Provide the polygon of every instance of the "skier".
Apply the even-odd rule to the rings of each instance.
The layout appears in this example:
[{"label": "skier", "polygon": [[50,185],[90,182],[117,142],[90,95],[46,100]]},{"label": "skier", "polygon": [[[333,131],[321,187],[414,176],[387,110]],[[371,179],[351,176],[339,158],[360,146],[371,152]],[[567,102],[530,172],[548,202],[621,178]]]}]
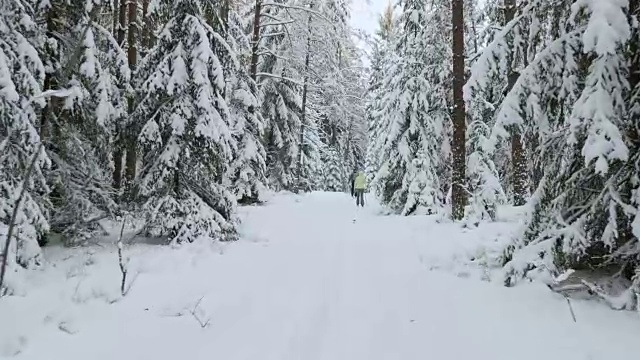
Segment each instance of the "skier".
[{"label": "skier", "polygon": [[354,191],[355,189],[356,201],[356,205],[364,207],[364,194],[366,187],[366,179],[363,171],[359,171],[353,183]]}]

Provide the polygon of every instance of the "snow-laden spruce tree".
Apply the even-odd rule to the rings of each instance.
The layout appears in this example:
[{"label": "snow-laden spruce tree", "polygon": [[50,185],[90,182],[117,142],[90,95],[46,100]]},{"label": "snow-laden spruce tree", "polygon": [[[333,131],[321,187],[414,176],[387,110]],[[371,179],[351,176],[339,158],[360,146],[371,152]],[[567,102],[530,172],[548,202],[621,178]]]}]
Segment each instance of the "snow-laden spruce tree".
[{"label": "snow-laden spruce tree", "polygon": [[433,158],[426,156],[425,151],[420,148],[413,158],[407,172],[403,180],[403,187],[407,187],[407,199],[404,207],[402,211],[403,214],[433,214],[441,205],[441,198],[440,189],[433,184],[438,184],[438,180],[433,170],[437,165],[432,162]]},{"label": "snow-laden spruce tree", "polygon": [[522,232],[505,250],[503,257],[506,285],[512,285],[523,277],[556,275],[567,268],[590,269],[606,266],[617,266],[624,278],[630,279],[637,264],[637,251],[628,251],[636,243],[630,219],[638,212],[633,205],[632,195],[637,185],[637,169],[630,162],[636,132],[626,119],[634,117],[637,101],[632,95],[639,83],[631,74],[630,67],[637,66],[637,49],[632,46],[637,40],[637,34],[629,20],[628,14],[637,12],[637,5],[630,7],[621,2],[574,2],[567,1],[545,7],[535,2],[521,9],[520,14],[497,35],[486,51],[494,51],[517,23],[546,24],[529,27],[529,39],[534,39],[535,57],[528,56],[528,62],[500,105],[490,142],[509,135],[507,126],[525,127],[528,121],[540,125],[540,153],[543,175],[535,193],[527,206],[529,210]]},{"label": "snow-laden spruce tree", "polygon": [[38,47],[46,73],[43,84],[44,92],[58,92],[56,96],[49,97],[45,106],[40,113],[40,134],[52,163],[51,171],[46,175],[51,191],[47,194],[52,208],[50,222],[52,231],[63,234],[66,244],[74,244],[82,241],[99,229],[98,220],[113,215],[117,208],[111,187],[111,162],[112,136],[116,123],[126,115],[124,98],[125,90],[129,80],[129,72],[124,54],[109,31],[102,27],[98,21],[99,10],[107,3],[97,0],[77,4],[55,1],[38,3],[38,14],[48,20],[44,24],[46,37],[38,39]]},{"label": "snow-laden spruce tree", "polygon": [[[0,259],[7,256],[8,274],[13,273],[16,266],[29,267],[37,265],[42,261],[38,239],[45,235],[49,228],[45,196],[48,191],[45,172],[50,164],[50,160],[41,146],[38,124],[38,113],[44,104],[41,94],[41,85],[44,79],[44,67],[33,43],[33,38],[39,34],[33,16],[33,10],[27,1],[0,1],[0,245]],[[27,187],[15,220],[15,226],[8,253],[4,253],[4,247],[12,215],[23,187]],[[1,292],[14,289],[16,285],[9,275]],[[28,179],[24,179],[33,158],[35,163]]]},{"label": "snow-laden spruce tree", "polygon": [[[537,95],[542,101],[532,101],[527,109],[530,114],[543,108],[543,119],[548,118],[552,133],[546,140],[544,170],[545,174],[531,203],[532,211],[523,235],[505,253],[505,267],[508,283],[512,284],[532,269],[545,274],[549,271],[553,274],[569,266],[580,266],[581,261],[591,262],[591,256],[607,247],[611,250],[615,249],[619,223],[618,214],[624,214],[626,205],[618,208],[625,196],[609,184],[616,179],[616,160],[626,160],[628,150],[621,137],[619,120],[624,116],[624,103],[621,98],[627,84],[620,75],[625,71],[616,49],[623,40],[608,15],[624,16],[622,8],[607,7],[610,14],[601,13],[602,9],[585,9],[593,15],[587,21],[583,20],[574,25],[569,20],[562,19],[564,27],[557,38],[549,43],[534,62],[520,74],[520,78],[503,104],[499,114],[496,133],[506,133],[503,129],[506,119],[520,119],[521,108],[515,99],[527,91]],[[618,40],[607,46],[596,47],[597,38],[585,30],[590,28]],[[549,102],[547,95],[560,92],[560,104]],[[556,86],[543,92],[535,87],[539,83]],[[552,76],[554,71],[562,82],[539,81]],[[602,20],[609,27],[594,25]],[[597,102],[600,109],[596,110],[590,105]],[[595,56],[595,60],[587,62],[587,56]],[[615,168],[609,172],[609,163]]]},{"label": "snow-laden spruce tree", "polygon": [[309,126],[309,123],[305,129],[302,149],[304,158],[300,184],[300,190],[306,192],[324,189],[324,182],[327,169],[323,156],[327,150],[327,145],[322,141],[316,126]]},{"label": "snow-laden spruce tree", "polygon": [[344,179],[345,175],[341,157],[337,150],[334,148],[329,147],[325,152],[325,156],[324,163],[326,168],[324,174],[324,190],[332,192],[340,192],[344,191]]},{"label": "snow-laden spruce tree", "polygon": [[[472,67],[471,75],[465,87],[465,100],[471,122],[482,121],[492,128],[496,120],[497,110],[504,98],[518,78],[520,69],[530,62],[540,36],[537,23],[527,20],[515,22],[510,21],[521,16],[517,10],[523,6],[514,0],[491,0],[484,4],[484,19],[489,25],[479,33],[483,39],[490,42],[478,56]],[[536,152],[533,139],[537,140],[535,130],[537,123],[532,120],[519,125],[512,124],[504,128],[512,135],[507,139],[501,139],[490,152],[498,170],[502,175],[501,180],[514,205],[523,205],[529,195],[531,172],[534,162],[527,163],[527,157],[532,158],[531,153]],[[522,107],[526,105],[526,96],[520,99]]]},{"label": "snow-laden spruce tree", "polygon": [[381,167],[373,181],[378,185],[382,201],[398,213],[409,215],[417,211],[436,212],[442,204],[444,197],[440,190],[440,180],[438,176],[438,167],[445,123],[449,121],[446,90],[443,85],[446,65],[444,47],[448,44],[428,36],[440,23],[438,13],[421,1],[408,0],[399,2],[402,11],[398,20],[399,31],[395,43],[397,53],[386,70],[382,87],[386,93],[380,102],[380,115],[386,119],[385,128],[379,133],[384,139],[379,147]]},{"label": "snow-laden spruce tree", "polygon": [[383,116],[382,107],[382,101],[386,90],[382,87],[386,68],[389,66],[386,62],[393,58],[388,53],[392,50],[391,46],[392,42],[391,36],[394,29],[393,24],[393,9],[390,3],[378,20],[379,25],[372,43],[372,51],[369,80],[366,94],[365,111],[367,118],[367,132],[368,138],[365,163],[365,170],[368,182],[373,190],[378,188],[373,182],[382,162],[381,152],[384,138],[382,134],[386,126],[387,118]]},{"label": "snow-laden spruce tree", "polygon": [[[498,206],[506,203],[506,196],[501,183],[499,168],[494,162],[494,158],[508,158],[508,152],[501,151],[506,147],[501,143],[497,146],[489,141],[494,124],[497,110],[503,98],[503,91],[507,84],[507,57],[499,51],[481,53],[479,59],[473,64],[471,78],[464,87],[467,115],[471,122],[468,126],[467,151],[467,189],[469,193],[469,207],[466,215],[469,223],[476,224],[484,220],[495,220],[496,211]],[[484,17],[490,21],[499,22],[501,18],[495,16],[496,9],[500,6],[494,1],[490,1],[485,4]],[[477,29],[479,35],[472,38],[477,42],[481,42],[484,38],[491,38],[497,30],[495,26],[489,26],[485,29]],[[477,50],[474,42],[473,51]]]},{"label": "snow-laden spruce tree", "polygon": [[224,42],[224,37],[213,30],[205,21],[201,2],[197,0],[177,0],[169,4],[171,17],[159,34],[156,45],[142,62],[136,74],[137,87],[140,103],[133,115],[146,121],[139,138],[144,154],[140,179],[136,187],[136,197],[146,215],[146,232],[152,236],[166,236],[175,242],[193,241],[200,238],[222,240],[236,239],[236,202],[232,193],[222,185],[237,146],[230,128],[230,111],[224,97],[225,83],[222,66],[213,49],[217,42]]},{"label": "snow-laden spruce tree", "polygon": [[498,173],[492,158],[490,149],[487,149],[487,142],[491,130],[483,120],[477,120],[470,124],[468,128],[469,132],[469,138],[467,142],[467,149],[468,153],[467,162],[467,183],[469,194],[469,208],[466,215],[468,220],[472,223],[476,224],[482,221],[488,220],[493,221],[496,219],[496,211],[498,206],[507,203],[506,196],[500,182]]},{"label": "snow-laden spruce tree", "polygon": [[[379,91],[374,91],[368,111],[371,115],[373,123],[369,134],[372,144],[369,148],[372,153],[371,162],[374,166],[374,175],[370,183],[375,189],[377,194],[384,203],[389,203],[396,189],[399,185],[399,181],[394,184],[389,184],[388,179],[400,179],[403,175],[404,170],[401,166],[396,174],[391,171],[398,167],[394,165],[401,161],[397,155],[397,147],[388,142],[392,124],[403,121],[399,117],[400,111],[397,90],[397,82],[401,69],[401,57],[394,52],[387,53],[387,59],[382,68],[383,77],[380,83]],[[381,89],[394,89],[393,92],[385,91]],[[395,204],[396,211],[401,204]]]},{"label": "snow-laden spruce tree", "polygon": [[299,147],[298,135],[300,130],[300,95],[295,89],[295,80],[285,77],[294,75],[281,61],[273,67],[278,77],[265,76],[260,86],[263,96],[261,109],[267,124],[265,133],[267,157],[267,173],[270,187],[276,190],[291,190],[295,188],[296,175],[295,171],[298,157]]},{"label": "snow-laden spruce tree", "polygon": [[301,102],[301,95],[299,91],[301,77],[291,62],[295,59],[290,52],[290,43],[287,34],[292,32],[287,25],[291,22],[286,1],[278,0],[273,2],[283,6],[270,6],[263,8],[263,12],[259,42],[260,61],[257,65],[257,80],[260,93],[260,109],[265,122],[265,130],[264,141],[266,153],[267,177],[269,186],[275,190],[293,190],[296,186],[296,173],[299,150],[299,145]]},{"label": "snow-laden spruce tree", "polygon": [[266,182],[266,153],[263,145],[262,138],[264,131],[264,120],[259,108],[257,84],[249,75],[247,68],[242,60],[249,55],[251,48],[249,40],[244,32],[246,25],[243,21],[242,17],[231,8],[227,14],[228,18],[222,21],[228,25],[223,29],[229,46],[229,50],[219,47],[222,52],[227,52],[228,61],[226,65],[225,78],[227,85],[226,97],[229,105],[233,133],[238,145],[238,149],[227,175],[231,190],[239,201],[243,203],[251,203],[258,202],[267,189]]}]

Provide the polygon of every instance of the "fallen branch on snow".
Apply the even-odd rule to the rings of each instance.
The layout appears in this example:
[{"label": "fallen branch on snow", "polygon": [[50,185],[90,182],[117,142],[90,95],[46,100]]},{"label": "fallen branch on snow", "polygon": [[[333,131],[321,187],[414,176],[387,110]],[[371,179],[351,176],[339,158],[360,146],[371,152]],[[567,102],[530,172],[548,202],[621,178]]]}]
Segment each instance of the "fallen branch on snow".
[{"label": "fallen branch on snow", "polygon": [[586,299],[593,299],[604,302],[609,307],[614,310],[637,310],[638,295],[630,288],[620,292],[614,290],[606,291],[599,283],[603,284],[610,287],[613,283],[605,276],[599,277],[591,272],[581,270],[579,271],[568,270],[567,272],[554,279],[553,283],[547,285],[551,290],[564,296],[568,302],[571,297]]},{"label": "fallen branch on snow", "polygon": [[[209,318],[203,320],[202,316],[199,312],[199,308],[200,304],[204,298],[203,295],[195,304],[193,308],[187,310],[185,306],[185,308],[188,312],[197,322],[201,328],[207,328],[210,323],[211,319]],[[176,312],[168,314],[161,315],[164,317],[181,317],[185,315],[185,312],[181,311]]]}]

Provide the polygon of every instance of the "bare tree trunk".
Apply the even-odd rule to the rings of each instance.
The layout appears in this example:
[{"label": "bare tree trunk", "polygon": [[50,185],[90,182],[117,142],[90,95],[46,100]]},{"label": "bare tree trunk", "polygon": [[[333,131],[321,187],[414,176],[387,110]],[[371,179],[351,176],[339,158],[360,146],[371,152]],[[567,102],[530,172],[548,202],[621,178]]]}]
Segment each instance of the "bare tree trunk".
[{"label": "bare tree trunk", "polygon": [[[114,166],[113,179],[113,185],[115,189],[119,189],[122,185],[124,146],[124,144],[122,124],[116,122],[116,134],[117,140],[113,155]],[[114,8],[117,8],[118,12],[118,20],[117,25],[114,29],[114,31],[117,35],[116,41],[121,47],[124,45],[125,37],[126,11],[126,0],[114,0]],[[118,7],[118,1],[120,2]]]},{"label": "bare tree trunk", "polygon": [[[527,186],[528,172],[527,161],[525,157],[525,147],[523,141],[523,137],[521,129],[517,126],[512,126],[510,130],[511,154],[513,201],[514,206],[520,206],[525,204],[528,196]],[[515,0],[504,0],[504,20],[505,24],[514,19],[516,10],[516,4]],[[511,91],[519,77],[519,73],[514,71],[515,55],[509,65],[508,82],[505,94]]]},{"label": "bare tree trunk", "polygon": [[[132,72],[135,71],[137,63],[137,49],[136,42],[138,35],[137,12],[137,0],[129,0],[128,7],[128,17],[129,21],[128,34],[128,64]],[[127,148],[126,155],[126,179],[130,182],[135,179],[137,162],[136,141],[136,137],[131,125],[127,132],[127,139],[126,144]],[[130,97],[128,100],[129,113],[133,113],[134,103],[134,99]]]},{"label": "bare tree trunk", "polygon": [[255,7],[253,28],[252,41],[251,59],[250,66],[250,75],[253,81],[257,81],[257,71],[259,46],[260,36],[261,22],[262,0],[255,0]]},{"label": "bare tree trunk", "polygon": [[[302,99],[301,118],[301,124],[299,144],[299,158],[297,180],[298,193],[300,191],[302,186],[301,182],[302,178],[304,154],[304,137],[306,117],[306,107],[308,87],[308,74],[310,62],[311,36],[311,28],[312,16],[310,13],[308,20],[307,47],[305,57],[305,67]],[[313,3],[311,3],[310,8],[313,8]]]},{"label": "bare tree trunk", "polygon": [[465,187],[466,175],[466,126],[465,105],[463,97],[463,88],[465,76],[464,59],[465,48],[464,39],[464,0],[452,0],[452,13],[453,39],[452,43],[453,57],[453,133],[452,156],[453,164],[452,168],[453,172],[452,177],[452,219],[459,220],[463,218],[465,214],[465,208],[467,201],[467,195]]}]

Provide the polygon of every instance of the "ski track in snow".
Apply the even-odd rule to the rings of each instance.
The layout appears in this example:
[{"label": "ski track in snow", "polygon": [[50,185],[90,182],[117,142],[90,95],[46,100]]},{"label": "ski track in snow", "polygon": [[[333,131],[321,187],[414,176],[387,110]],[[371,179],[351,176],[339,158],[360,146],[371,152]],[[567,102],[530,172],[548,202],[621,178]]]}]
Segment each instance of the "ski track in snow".
[{"label": "ski track in snow", "polygon": [[[270,205],[243,209],[243,241],[215,248],[195,244],[175,249],[157,247],[133,254],[131,267],[141,272],[128,295],[112,305],[99,298],[72,304],[67,298],[79,288],[76,281],[55,278],[24,298],[5,298],[0,301],[0,318],[23,322],[15,330],[0,330],[0,347],[18,346],[16,359],[53,360],[221,359],[228,360],[361,360],[464,359],[519,360],[540,359],[585,360],[629,358],[634,354],[640,323],[636,314],[611,311],[595,303],[573,301],[578,323],[572,322],[565,300],[534,284],[508,289],[472,278],[460,278],[447,271],[429,271],[430,267],[450,260],[466,241],[479,241],[480,232],[464,234],[455,224],[437,224],[424,217],[404,218],[375,215],[375,203],[357,211],[357,223],[353,223],[355,201],[345,194],[312,193],[303,196],[277,195]],[[115,256],[109,253],[95,255],[97,263],[85,271],[98,274],[90,293],[101,286],[107,294],[117,293],[118,279]],[[189,311],[202,296],[199,318],[210,323],[203,329]],[[61,331],[55,325],[64,318],[78,330],[72,335]],[[14,344],[22,335],[27,341],[21,347]],[[54,325],[45,325],[41,320],[47,316]],[[57,271],[64,273],[64,261]]]}]

